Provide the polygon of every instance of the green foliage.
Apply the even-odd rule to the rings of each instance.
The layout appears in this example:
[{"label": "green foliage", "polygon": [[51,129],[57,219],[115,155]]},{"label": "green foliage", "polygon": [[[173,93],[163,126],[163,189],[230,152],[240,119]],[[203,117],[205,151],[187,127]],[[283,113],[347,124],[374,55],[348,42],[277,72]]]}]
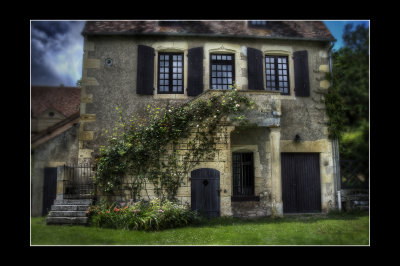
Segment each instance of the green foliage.
[{"label": "green foliage", "polygon": [[[215,157],[215,137],[218,130],[222,130],[221,124],[228,116],[244,123],[245,119],[240,113],[248,108],[252,107],[253,103],[245,96],[241,96],[236,89],[212,93],[208,99],[197,99],[182,106],[161,108],[149,105],[144,116],[136,114],[129,119],[123,117],[121,108],[116,108],[120,116],[118,123],[109,137],[107,147],[100,147],[99,155],[96,159],[96,172],[95,183],[101,191],[111,194],[122,188],[123,179],[127,178],[130,182],[123,188],[130,190],[132,199],[138,200],[143,190],[147,193],[146,184],[152,183],[159,198],[175,199],[177,191],[188,171],[202,160]],[[187,150],[181,150],[179,140],[187,139]],[[225,141],[228,136],[225,131]]]},{"label": "green foliage", "polygon": [[343,33],[344,46],[340,49],[332,54],[333,60],[333,74],[334,82],[344,102],[345,122],[345,126],[358,128],[364,119],[368,121],[369,95],[369,34],[369,29],[360,25],[352,32],[352,24],[347,24]]},{"label": "green foliage", "polygon": [[165,199],[162,201],[157,198],[149,202],[139,201],[133,204],[129,204],[123,207],[115,203],[110,204],[106,201],[102,202],[97,205],[90,206],[86,213],[89,218],[90,225],[98,227],[107,228],[133,230],[139,230],[152,231],[185,226],[194,223],[198,218],[196,212],[190,210],[189,206],[177,204]]},{"label": "green foliage", "polygon": [[359,25],[353,30],[353,24],[347,24],[343,35],[344,45],[342,48],[332,53],[333,61],[333,87],[329,89],[328,97],[326,98],[327,110],[330,117],[330,130],[331,136],[340,140],[340,158],[347,160],[355,160],[362,165],[361,174],[368,178],[369,152],[369,47],[369,28]]},{"label": "green foliage", "polygon": [[[325,95],[325,104],[327,113],[329,117],[328,128],[329,138],[334,139],[340,139],[344,128],[344,106],[343,99],[341,95],[338,90],[337,86],[335,85],[328,87],[328,91]],[[331,76],[327,73],[327,79],[332,81]]]}]

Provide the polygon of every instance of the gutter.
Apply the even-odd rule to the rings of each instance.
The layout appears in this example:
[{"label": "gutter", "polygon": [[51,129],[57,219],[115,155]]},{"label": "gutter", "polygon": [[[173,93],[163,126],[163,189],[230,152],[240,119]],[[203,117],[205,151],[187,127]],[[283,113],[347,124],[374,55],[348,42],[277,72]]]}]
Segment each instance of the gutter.
[{"label": "gutter", "polygon": [[[340,167],[339,153],[338,144],[338,139],[334,139],[332,143],[332,155],[335,169],[336,179],[337,203],[338,201],[338,209],[340,212],[342,208],[341,203],[341,188]],[[334,42],[331,42],[331,43],[328,50],[329,60],[329,68],[331,76],[331,86],[333,86],[333,70],[332,53],[332,49],[334,45]]]}]

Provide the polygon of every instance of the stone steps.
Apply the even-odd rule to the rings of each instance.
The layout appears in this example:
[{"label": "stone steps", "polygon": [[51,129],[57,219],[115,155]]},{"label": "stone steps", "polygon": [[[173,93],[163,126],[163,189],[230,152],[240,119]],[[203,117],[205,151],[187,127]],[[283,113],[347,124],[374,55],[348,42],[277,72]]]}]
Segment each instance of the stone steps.
[{"label": "stone steps", "polygon": [[46,224],[55,224],[60,225],[67,224],[82,225],[86,225],[88,221],[88,217],[86,217],[86,212],[93,200],[89,199],[65,199],[59,200],[56,199],[51,207],[51,209],[46,219]]},{"label": "stone steps", "polygon": [[86,225],[87,223],[88,217],[49,217],[51,216],[47,217],[46,222],[48,224],[56,224],[60,225],[69,224],[82,225]]}]

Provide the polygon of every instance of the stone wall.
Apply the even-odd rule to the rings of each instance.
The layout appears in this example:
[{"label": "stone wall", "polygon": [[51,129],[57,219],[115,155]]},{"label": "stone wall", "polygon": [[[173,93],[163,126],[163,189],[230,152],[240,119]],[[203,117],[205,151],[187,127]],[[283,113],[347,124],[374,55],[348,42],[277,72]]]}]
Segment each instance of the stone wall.
[{"label": "stone wall", "polygon": [[[278,135],[278,148],[272,152],[268,129],[246,139],[239,140],[234,137],[227,147],[220,144],[215,161],[203,162],[198,168],[209,167],[221,171],[221,212],[224,216],[234,213],[241,213],[240,209],[248,203],[231,205],[231,152],[235,145],[257,145],[260,162],[256,180],[256,192],[264,198],[258,203],[253,203],[252,208],[256,213],[260,206],[267,206],[265,213],[271,212],[273,206],[278,212],[282,209],[281,198],[279,194],[280,179],[272,179],[274,175],[280,175],[280,152],[317,152],[321,154],[321,183],[323,212],[335,205],[334,194],[335,194],[332,153],[326,125],[327,118],[323,101],[323,94],[330,85],[324,76],[329,71],[328,62],[327,43],[309,41],[246,39],[227,38],[179,37],[166,36],[162,38],[149,36],[91,36],[85,38],[82,79],[81,120],[79,131],[79,162],[91,161],[98,152],[99,146],[105,144],[105,137],[101,135],[104,130],[111,131],[119,117],[115,109],[118,105],[126,115],[144,112],[148,104],[156,104],[160,106],[179,105],[190,99],[186,94],[158,95],[156,89],[154,95],[136,95],[137,49],[138,44],[154,47],[156,59],[158,51],[180,51],[184,53],[184,76],[187,77],[187,52],[189,48],[204,46],[203,64],[204,68],[204,89],[209,89],[209,53],[214,52],[226,52],[235,54],[235,72],[237,88],[242,91],[248,88],[247,69],[247,46],[261,50],[264,54],[287,55],[289,59],[290,95],[265,95],[260,92],[251,92],[251,97],[259,100],[260,108],[268,111],[259,113],[252,118],[259,121],[257,125],[267,127],[273,125],[280,128]],[[306,49],[309,55],[310,97],[295,97],[294,88],[293,52]],[[178,193],[180,201],[190,203],[190,181],[188,176]],[[297,133],[301,138],[301,148],[292,142]],[[107,66],[104,61],[110,57],[113,61],[112,66]],[[157,88],[157,78],[154,78],[154,88]],[[279,106],[274,105],[269,99],[273,99]],[[153,69],[157,70],[157,59]],[[187,80],[184,81],[186,89]]]},{"label": "stone wall", "polygon": [[78,125],[75,125],[61,134],[35,148],[32,152],[32,161],[31,190],[32,216],[40,216],[42,213],[43,196],[44,174],[44,169],[47,167],[55,167],[67,164],[77,163],[78,145]]}]

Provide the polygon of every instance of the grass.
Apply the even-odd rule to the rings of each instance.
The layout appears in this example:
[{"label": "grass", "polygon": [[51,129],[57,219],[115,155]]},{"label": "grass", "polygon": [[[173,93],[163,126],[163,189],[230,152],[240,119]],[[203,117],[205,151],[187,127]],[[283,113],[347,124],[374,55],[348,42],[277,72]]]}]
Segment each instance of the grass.
[{"label": "grass", "polygon": [[267,218],[249,220],[225,217],[208,220],[198,225],[155,232],[133,231],[106,229],[84,226],[70,226],[46,225],[44,217],[31,217],[31,245],[369,245],[369,215],[365,212],[341,213],[335,212],[325,215],[298,215],[275,219]]}]

